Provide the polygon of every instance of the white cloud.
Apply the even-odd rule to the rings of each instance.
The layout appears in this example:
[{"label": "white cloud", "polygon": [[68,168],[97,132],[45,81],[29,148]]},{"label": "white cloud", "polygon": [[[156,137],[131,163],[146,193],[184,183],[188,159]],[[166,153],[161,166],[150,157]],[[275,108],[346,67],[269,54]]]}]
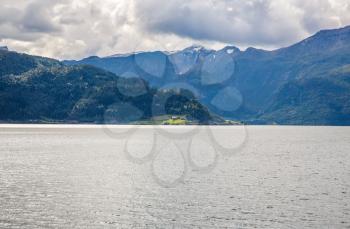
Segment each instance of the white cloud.
[{"label": "white cloud", "polygon": [[242,47],[253,46],[269,48],[284,46],[305,38],[321,29],[341,27],[350,24],[350,5],[349,0],[207,0],[103,0],[3,0],[0,9],[0,43],[5,44],[16,50],[41,55],[64,59],[71,58],[80,58],[90,55],[109,55],[117,53],[144,50],[170,50],[183,48],[194,43],[204,45],[212,48],[230,44]]}]

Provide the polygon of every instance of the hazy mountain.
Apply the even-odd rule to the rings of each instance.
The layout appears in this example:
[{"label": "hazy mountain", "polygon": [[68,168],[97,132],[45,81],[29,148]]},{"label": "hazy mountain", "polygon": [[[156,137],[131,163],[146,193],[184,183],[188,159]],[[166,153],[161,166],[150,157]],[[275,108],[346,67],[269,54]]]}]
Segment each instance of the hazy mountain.
[{"label": "hazy mountain", "polygon": [[[207,109],[198,102],[190,91],[182,90],[175,91],[171,90],[159,90],[149,87],[148,83],[139,78],[121,78],[110,72],[91,66],[66,66],[56,60],[12,52],[5,50],[0,50],[0,120],[6,122],[12,121],[29,122],[57,122],[120,123],[126,123],[143,120],[148,120],[155,116],[167,114],[172,115],[185,115],[189,119],[202,123],[207,123],[212,119]],[[145,59],[143,64],[148,64],[148,58]]]},{"label": "hazy mountain", "polygon": [[350,112],[349,108],[350,90],[349,86],[350,70],[350,26],[346,28],[321,31],[311,37],[291,46],[273,51],[269,51],[252,48],[242,51],[232,45],[221,50],[208,50],[199,46],[195,46],[176,52],[147,52],[113,56],[104,58],[94,57],[87,58],[80,61],[65,61],[67,65],[88,64],[103,68],[122,76],[137,76],[143,78],[151,84],[160,87],[180,87],[190,90],[206,105],[216,113],[230,118],[262,122],[276,122],[286,124],[333,124],[337,125],[350,124]]}]

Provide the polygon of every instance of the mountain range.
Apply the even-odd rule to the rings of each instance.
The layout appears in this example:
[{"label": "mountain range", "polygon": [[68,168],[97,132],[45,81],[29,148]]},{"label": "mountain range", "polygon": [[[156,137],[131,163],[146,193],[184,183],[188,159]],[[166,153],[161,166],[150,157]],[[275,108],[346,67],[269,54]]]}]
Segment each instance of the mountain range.
[{"label": "mountain range", "polygon": [[215,113],[230,119],[243,120],[249,123],[266,123],[316,125],[350,125],[350,26],[339,29],[324,30],[292,46],[271,51],[249,48],[243,51],[233,46],[228,46],[220,50],[212,50],[199,46],[193,46],[180,51],[172,52],[142,52],[104,57],[93,56],[77,61],[63,61],[67,65],[92,65],[114,73],[123,77],[140,77],[154,86],[162,88],[185,88],[193,92],[202,103]]},{"label": "mountain range", "polygon": [[210,114],[206,107],[200,104],[191,92],[187,90],[159,90],[150,86],[144,80],[137,78],[122,78],[110,72],[91,66],[67,66],[56,60],[13,52],[5,50],[0,50],[0,122],[43,123],[91,123],[124,124],[143,121],[151,121],[158,116],[177,115],[184,116],[193,123],[207,124],[220,119]]},{"label": "mountain range", "polygon": [[219,116],[232,120],[237,120],[252,124],[332,125],[350,125],[350,26],[340,29],[324,30],[292,46],[271,51],[249,48],[243,51],[234,46],[228,46],[220,50],[207,49],[201,46],[192,46],[180,51],[170,52],[158,51],[121,54],[105,57],[94,56],[78,60],[59,61],[51,59],[12,52],[5,48],[0,48],[0,120],[7,121],[50,120],[68,122],[127,123],[138,120],[145,120],[166,114],[171,115],[185,115],[201,123],[209,123]]}]

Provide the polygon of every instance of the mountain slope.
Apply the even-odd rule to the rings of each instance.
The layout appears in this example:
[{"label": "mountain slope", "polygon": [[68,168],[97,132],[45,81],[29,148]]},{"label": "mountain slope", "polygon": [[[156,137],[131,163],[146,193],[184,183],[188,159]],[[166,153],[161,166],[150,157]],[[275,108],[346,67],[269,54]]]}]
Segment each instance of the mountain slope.
[{"label": "mountain slope", "polygon": [[328,125],[350,125],[350,83],[337,78],[311,78],[313,79],[297,80],[287,83],[276,95],[267,111],[260,117],[264,120],[268,120],[274,122],[287,124],[310,125],[316,125],[322,123]]}]

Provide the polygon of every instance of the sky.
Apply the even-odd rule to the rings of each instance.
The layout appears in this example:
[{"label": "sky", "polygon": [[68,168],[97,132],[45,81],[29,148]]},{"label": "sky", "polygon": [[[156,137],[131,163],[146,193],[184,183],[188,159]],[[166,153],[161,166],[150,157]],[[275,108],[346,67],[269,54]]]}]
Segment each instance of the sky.
[{"label": "sky", "polygon": [[350,25],[350,0],[345,0],[0,0],[0,45],[6,45],[12,50],[61,59],[78,59],[92,55],[105,56],[121,53],[127,53],[141,51],[161,50],[168,51],[179,50],[194,44],[214,49],[218,49],[227,45],[233,45],[243,49],[250,47],[273,49],[287,46],[299,41],[323,29],[338,28]]}]

